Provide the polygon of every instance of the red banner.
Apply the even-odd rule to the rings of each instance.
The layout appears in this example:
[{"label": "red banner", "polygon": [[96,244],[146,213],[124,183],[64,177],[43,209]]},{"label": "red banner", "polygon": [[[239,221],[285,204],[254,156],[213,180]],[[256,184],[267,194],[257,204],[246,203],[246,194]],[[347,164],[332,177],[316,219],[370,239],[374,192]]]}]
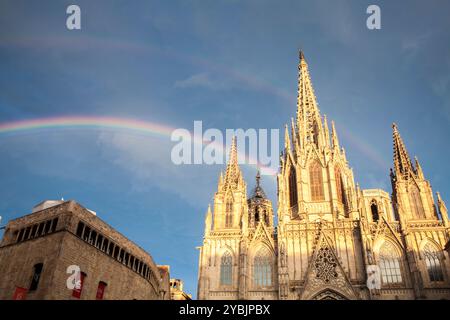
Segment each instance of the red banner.
[{"label": "red banner", "polygon": [[73,290],[72,296],[75,298],[80,299],[84,283],[84,279],[86,275],[85,273],[81,272],[80,275],[79,283],[77,283],[75,288]]},{"label": "red banner", "polygon": [[107,285],[103,282],[99,282],[97,291],[96,298],[98,300],[103,300],[104,292]]},{"label": "red banner", "polygon": [[16,289],[13,296],[13,300],[26,300],[26,295],[28,291],[28,289],[20,287],[16,287]]}]

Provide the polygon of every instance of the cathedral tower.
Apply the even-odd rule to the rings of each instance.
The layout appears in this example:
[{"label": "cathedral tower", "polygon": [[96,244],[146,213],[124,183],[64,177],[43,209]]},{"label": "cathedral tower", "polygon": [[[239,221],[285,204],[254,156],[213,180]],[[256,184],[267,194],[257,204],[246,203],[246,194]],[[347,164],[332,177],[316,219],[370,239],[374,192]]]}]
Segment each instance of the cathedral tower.
[{"label": "cathedral tower", "polygon": [[261,185],[259,171],[256,177],[256,185],[249,199],[247,199],[246,184],[239,166],[236,140],[234,137],[225,174],[220,174],[217,192],[214,197],[213,211],[208,207],[205,220],[205,231],[203,244],[200,248],[199,264],[198,299],[278,299],[276,248],[276,242],[272,204],[267,198]]},{"label": "cathedral tower", "polygon": [[340,147],[339,141],[334,122],[331,122],[331,138],[326,116],[322,117],[319,110],[304,54],[300,51],[297,109],[297,117],[296,122],[292,121],[290,131],[286,125],[285,131],[285,148],[281,159],[280,172],[278,179],[280,192],[279,205],[279,221],[303,220],[314,221],[320,219],[331,221],[337,219],[356,218],[357,214],[356,205],[356,192],[352,169],[348,165],[344,149]]},{"label": "cathedral tower", "polygon": [[334,122],[329,126],[326,116],[321,116],[304,54],[300,51],[298,69],[298,91],[296,119],[291,119],[290,124],[285,126],[283,150],[280,157],[280,168],[277,177],[278,186],[277,223],[274,222],[272,205],[263,191],[259,172],[256,177],[256,186],[247,199],[246,185],[237,161],[237,146],[234,138],[225,174],[220,175],[218,189],[214,197],[213,211],[209,206],[205,220],[205,235],[200,249],[198,295],[199,299],[450,299],[450,230],[447,208],[439,192],[435,204],[430,183],[426,178],[417,158],[412,162],[395,123],[393,127],[394,165],[391,170],[392,196],[383,189],[362,189],[356,184],[344,150],[341,146]]}]

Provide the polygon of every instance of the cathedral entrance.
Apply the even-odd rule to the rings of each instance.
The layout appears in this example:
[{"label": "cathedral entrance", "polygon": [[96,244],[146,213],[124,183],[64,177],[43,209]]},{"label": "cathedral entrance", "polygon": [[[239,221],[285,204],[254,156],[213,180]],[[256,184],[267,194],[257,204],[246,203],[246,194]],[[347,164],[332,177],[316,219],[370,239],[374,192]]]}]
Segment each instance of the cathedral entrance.
[{"label": "cathedral entrance", "polygon": [[333,290],[328,289],[321,292],[313,297],[312,300],[348,300],[346,297],[340,294]]}]

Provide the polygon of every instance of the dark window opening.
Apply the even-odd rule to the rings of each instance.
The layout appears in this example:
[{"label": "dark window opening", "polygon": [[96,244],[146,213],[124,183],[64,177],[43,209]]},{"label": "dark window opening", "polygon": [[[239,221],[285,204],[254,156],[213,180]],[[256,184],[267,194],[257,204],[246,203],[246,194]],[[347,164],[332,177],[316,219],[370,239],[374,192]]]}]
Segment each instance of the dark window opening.
[{"label": "dark window opening", "polygon": [[29,227],[27,227],[25,231],[24,240],[28,240],[30,235],[31,228]]},{"label": "dark window opening", "polygon": [[39,236],[43,235],[43,231],[45,223],[44,222],[39,224],[37,234],[38,232],[37,236]]},{"label": "dark window opening", "polygon": [[89,236],[89,240],[88,241],[89,243],[94,245],[96,237],[97,237],[97,232],[92,230]]},{"label": "dark window opening", "polygon": [[100,281],[98,285],[96,296],[96,300],[103,300],[106,287],[107,287],[107,284],[105,282],[101,281]]},{"label": "dark window opening", "polygon": [[289,177],[289,197],[290,207],[293,207],[297,205],[298,201],[297,183],[295,169],[292,167],[291,166]]},{"label": "dark window opening", "polygon": [[114,254],[113,253],[114,243],[110,242],[109,243],[108,249],[107,253],[110,255]]},{"label": "dark window opening", "polygon": [[372,218],[374,222],[379,220],[379,213],[377,204],[374,200],[371,205],[371,208]]},{"label": "dark window opening", "polygon": [[51,231],[52,233],[56,231],[58,220],[58,218],[56,218],[52,220],[52,224]]},{"label": "dark window opening", "polygon": [[33,224],[31,231],[30,238],[34,238],[36,235],[37,230],[38,226],[35,224],[34,226]]},{"label": "dark window opening", "polygon": [[77,236],[81,238],[83,233],[84,225],[84,223],[80,222],[79,222],[76,233]]},{"label": "dark window opening", "polygon": [[91,231],[90,227],[86,226],[85,229],[83,236],[83,240],[87,242],[88,242],[90,233],[91,233]]},{"label": "dark window opening", "polygon": [[109,240],[105,238],[103,241],[101,249],[102,251],[108,253],[107,250],[108,247],[110,242],[109,241]]},{"label": "dark window opening", "polygon": [[118,246],[114,246],[114,250],[113,257],[117,260],[118,260],[119,254],[119,248]]},{"label": "dark window opening", "polygon": [[95,243],[95,247],[100,248],[103,240],[103,236],[99,234],[96,239]]},{"label": "dark window opening", "polygon": [[17,237],[17,242],[23,241],[23,239],[25,231],[26,230],[22,229],[19,231],[18,239]]},{"label": "dark window opening", "polygon": [[37,290],[39,283],[43,267],[43,264],[41,263],[37,263],[39,264],[34,265],[33,270],[33,276],[30,284],[29,291],[33,291]]}]

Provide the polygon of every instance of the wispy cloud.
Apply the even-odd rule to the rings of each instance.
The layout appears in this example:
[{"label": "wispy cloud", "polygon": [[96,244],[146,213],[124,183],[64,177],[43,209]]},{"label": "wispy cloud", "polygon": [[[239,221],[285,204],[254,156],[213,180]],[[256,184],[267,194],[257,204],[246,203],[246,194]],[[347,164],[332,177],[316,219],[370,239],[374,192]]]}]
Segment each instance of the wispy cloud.
[{"label": "wispy cloud", "polygon": [[230,88],[230,85],[225,83],[225,81],[217,79],[213,79],[208,72],[202,72],[204,73],[199,73],[192,75],[185,79],[176,81],[174,85],[176,89],[177,88],[184,88],[182,89],[200,87],[207,88],[213,90],[222,90]]},{"label": "wispy cloud", "polygon": [[97,142],[105,157],[119,166],[130,174],[130,180],[133,187],[136,191],[145,192],[149,186],[156,187],[162,190],[173,194],[197,208],[204,208],[211,199],[213,192],[210,188],[217,183],[218,174],[220,166],[194,165],[177,165],[173,164],[170,158],[171,150],[173,143],[168,140],[163,140],[156,138],[133,136],[118,132],[102,132],[99,136]]}]

